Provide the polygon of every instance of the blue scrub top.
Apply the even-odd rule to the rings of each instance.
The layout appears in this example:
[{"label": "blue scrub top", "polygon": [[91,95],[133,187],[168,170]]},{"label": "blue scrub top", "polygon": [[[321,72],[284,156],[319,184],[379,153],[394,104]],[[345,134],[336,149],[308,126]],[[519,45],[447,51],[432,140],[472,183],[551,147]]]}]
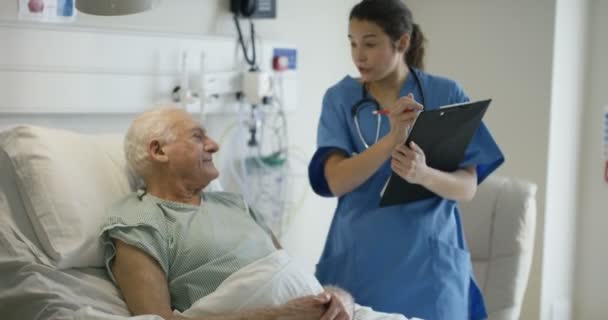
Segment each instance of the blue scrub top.
[{"label": "blue scrub top", "polygon": [[[402,205],[379,208],[380,192],[391,173],[389,158],[376,173],[356,189],[340,197],[322,255],[316,269],[316,275],[322,284],[339,286],[350,292],[358,303],[385,312],[401,313],[406,316],[428,319],[483,319],[487,317],[481,293],[474,280],[470,256],[465,241],[457,202],[438,197]],[[311,185],[316,193],[323,196],[332,196],[324,175],[324,163],[328,155],[337,149],[348,155],[364,152],[365,148],[356,130],[351,112],[351,107],[362,98],[362,85],[354,78],[348,76],[327,90],[324,97],[317,138],[318,148],[309,165],[309,177]],[[435,109],[444,105],[469,101],[468,97],[457,83],[448,79],[413,70],[418,76],[422,88],[419,87],[414,77],[409,75],[400,92],[400,97],[412,92],[416,100],[424,104],[425,109]],[[476,166],[479,183],[504,162],[504,157],[487,128],[482,124],[467,149],[461,167]],[[361,109],[359,115],[362,134],[368,143],[374,143],[377,120],[370,107]],[[391,130],[388,118],[382,117],[380,138]],[[421,102],[421,89],[425,91]]]}]

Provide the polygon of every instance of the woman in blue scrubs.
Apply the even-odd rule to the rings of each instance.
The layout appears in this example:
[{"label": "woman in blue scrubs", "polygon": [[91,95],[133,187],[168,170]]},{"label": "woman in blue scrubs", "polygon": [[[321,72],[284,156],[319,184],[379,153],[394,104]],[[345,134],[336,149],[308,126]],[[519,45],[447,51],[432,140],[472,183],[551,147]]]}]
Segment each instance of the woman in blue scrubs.
[{"label": "woman in blue scrubs", "polygon": [[[469,101],[468,97],[455,81],[422,72],[424,38],[418,25],[414,24],[411,12],[401,0],[364,0],[352,8],[349,20],[349,37],[353,61],[360,73],[360,78],[346,77],[328,89],[324,97],[318,129],[317,150],[309,166],[310,183],[318,195],[339,197],[324,250],[317,266],[316,275],[323,284],[337,285],[351,292],[357,303],[370,306],[379,311],[400,313],[406,316],[428,319],[483,319],[487,317],[482,295],[473,278],[471,259],[465,241],[457,202],[470,200],[475,194],[477,185],[504,162],[504,157],[484,124],[479,128],[469,146],[458,171],[444,172],[426,166],[424,151],[414,144],[403,146],[408,130],[421,109],[434,109],[444,105]],[[383,208],[378,207],[381,190],[393,170],[409,182],[422,185],[439,196],[411,203]],[[377,136],[377,116],[372,113],[373,108],[362,109],[358,113],[359,131],[351,110],[366,95],[373,98],[389,113],[381,117]]]}]

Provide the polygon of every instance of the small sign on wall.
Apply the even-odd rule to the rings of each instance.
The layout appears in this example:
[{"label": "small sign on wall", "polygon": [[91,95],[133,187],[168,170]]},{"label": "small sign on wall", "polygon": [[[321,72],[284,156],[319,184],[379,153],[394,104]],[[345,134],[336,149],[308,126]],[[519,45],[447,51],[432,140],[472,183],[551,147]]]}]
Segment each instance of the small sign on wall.
[{"label": "small sign on wall", "polygon": [[74,0],[19,0],[19,19],[22,20],[38,21],[43,22],[70,22],[74,20],[76,13]]}]

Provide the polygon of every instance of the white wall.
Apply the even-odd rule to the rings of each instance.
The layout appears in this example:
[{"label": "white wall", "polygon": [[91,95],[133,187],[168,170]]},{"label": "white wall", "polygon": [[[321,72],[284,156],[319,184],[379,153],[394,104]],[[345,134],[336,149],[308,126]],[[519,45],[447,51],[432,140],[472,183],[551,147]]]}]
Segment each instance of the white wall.
[{"label": "white wall", "polygon": [[437,1],[409,0],[415,17],[428,39],[427,69],[431,72],[446,75],[459,81],[472,99],[491,97],[493,101],[485,119],[486,123],[506,156],[506,162],[498,173],[530,180],[538,185],[538,214],[535,249],[529,283],[524,302],[521,319],[538,320],[540,310],[542,253],[545,216],[545,195],[547,175],[549,120],[551,101],[551,81],[555,11],[555,1],[530,1],[526,0],[500,1],[467,0],[457,1]]},{"label": "white wall", "polygon": [[[313,0],[304,2],[278,2],[278,19],[256,22],[256,31],[262,39],[283,40],[298,47],[298,97],[299,109],[288,117],[290,128],[290,144],[297,147],[295,151],[308,161],[315,147],[316,126],[320,110],[322,96],[327,87],[336,82],[347,73],[353,71],[347,38],[347,18],[349,10],[356,1],[352,0],[336,1],[329,5],[325,0]],[[229,8],[229,0],[164,0],[160,7],[152,11],[124,17],[99,17],[80,14],[74,25],[122,29],[199,34],[236,35]],[[307,194],[302,208],[294,219],[293,227],[285,240],[285,247],[294,253],[305,267],[312,271],[323,245],[335,204],[335,199],[321,199],[311,192],[306,179],[302,179],[302,188]],[[110,115],[98,116],[81,115],[24,117],[17,115],[3,115],[0,119],[0,126],[26,122],[55,127],[70,128],[85,132],[123,132],[132,119],[128,116],[114,117]],[[16,21],[17,1],[0,1],[0,21]],[[227,119],[213,118],[213,128],[219,128],[228,124]],[[249,27],[243,24],[245,31]],[[222,132],[217,129],[210,132]]]},{"label": "white wall", "polygon": [[608,230],[608,183],[604,182],[603,177],[604,160],[602,153],[602,120],[604,108],[608,105],[608,97],[607,93],[608,83],[608,39],[606,35],[608,28],[608,1],[602,0],[593,0],[590,5],[591,19],[590,28],[589,55],[586,102],[584,108],[583,142],[582,144],[581,160],[580,216],[578,235],[578,262],[576,276],[575,319],[605,319],[608,314],[608,299],[606,298],[608,290],[608,279],[605,274],[608,269],[608,251],[606,247],[606,230]]},{"label": "white wall", "polygon": [[[300,110],[289,118],[292,143],[302,148],[311,157],[316,147],[316,129],[321,106],[322,96],[327,88],[338,81],[346,74],[354,71],[350,57],[350,46],[347,38],[348,16],[350,9],[357,1],[352,0],[330,1],[317,0],[313,1],[278,1],[280,16],[276,23],[264,20],[259,23],[260,31],[269,38],[294,42],[299,48],[299,64],[300,68],[298,93]],[[310,191],[310,195],[304,207],[296,218],[285,241],[286,247],[296,253],[297,258],[312,271],[320,255],[334,210],[337,203],[335,199],[321,198]]]},{"label": "white wall", "polygon": [[587,51],[587,1],[573,0],[557,0],[553,55],[552,102],[550,114],[550,127],[549,152],[547,174],[546,209],[541,294],[541,319],[571,319],[572,309],[577,218],[578,178],[582,115],[585,97],[585,66]]}]

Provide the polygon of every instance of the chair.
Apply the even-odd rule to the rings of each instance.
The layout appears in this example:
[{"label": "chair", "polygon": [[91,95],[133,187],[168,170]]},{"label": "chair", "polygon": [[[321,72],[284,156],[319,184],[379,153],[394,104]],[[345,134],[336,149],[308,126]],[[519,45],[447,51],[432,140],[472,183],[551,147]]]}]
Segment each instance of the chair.
[{"label": "chair", "polygon": [[508,177],[490,176],[478,187],[477,193],[472,201],[460,205],[465,234],[471,254],[475,276],[478,283],[484,294],[489,320],[504,320],[519,319],[523,298],[527,284],[531,265],[534,242],[536,215],[536,185]]}]

